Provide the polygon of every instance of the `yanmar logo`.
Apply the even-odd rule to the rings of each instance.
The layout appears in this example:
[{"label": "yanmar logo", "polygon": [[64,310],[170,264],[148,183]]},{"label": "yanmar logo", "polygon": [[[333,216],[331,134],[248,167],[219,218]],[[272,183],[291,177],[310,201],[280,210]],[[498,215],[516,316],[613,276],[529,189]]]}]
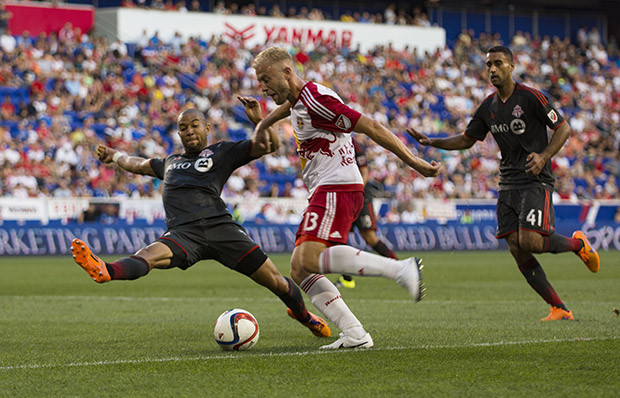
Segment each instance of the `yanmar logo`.
[{"label": "yanmar logo", "polygon": [[228,23],[224,23],[226,30],[225,35],[233,40],[244,42],[254,37],[255,33],[253,32],[255,25],[253,24],[243,29],[239,30],[234,27]]},{"label": "yanmar logo", "polygon": [[253,38],[260,42],[275,42],[279,43],[300,45],[313,47],[319,45],[334,45],[341,48],[349,48],[353,46],[353,31],[345,29],[338,29],[308,26],[292,26],[252,24],[246,27],[240,28],[234,26],[228,22],[224,23],[225,30],[224,35],[229,38],[236,41],[243,42],[247,41]]}]

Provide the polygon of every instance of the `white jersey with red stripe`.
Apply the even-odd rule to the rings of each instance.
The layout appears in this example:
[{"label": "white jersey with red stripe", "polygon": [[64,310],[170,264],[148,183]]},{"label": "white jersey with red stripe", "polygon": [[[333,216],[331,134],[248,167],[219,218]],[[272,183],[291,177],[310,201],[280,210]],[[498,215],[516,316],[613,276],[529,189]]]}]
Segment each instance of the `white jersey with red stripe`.
[{"label": "white jersey with red stripe", "polygon": [[350,133],[361,116],[360,113],[348,107],[334,91],[327,87],[313,82],[307,82],[302,89],[297,101],[291,106],[291,120],[298,147],[298,154],[301,162],[303,179],[311,195],[319,185],[337,185],[364,184],[355,159],[355,152]]}]

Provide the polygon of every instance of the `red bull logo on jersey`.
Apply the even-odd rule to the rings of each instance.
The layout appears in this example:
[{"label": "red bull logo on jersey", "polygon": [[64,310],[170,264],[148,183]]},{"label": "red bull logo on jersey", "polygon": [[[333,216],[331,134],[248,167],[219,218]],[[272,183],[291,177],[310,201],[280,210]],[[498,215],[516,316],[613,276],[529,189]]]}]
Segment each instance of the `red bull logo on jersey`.
[{"label": "red bull logo on jersey", "polygon": [[309,160],[313,158],[316,154],[320,154],[326,156],[332,157],[335,155],[331,149],[331,144],[336,141],[335,134],[327,137],[317,137],[301,142],[299,146],[298,152],[299,156]]}]

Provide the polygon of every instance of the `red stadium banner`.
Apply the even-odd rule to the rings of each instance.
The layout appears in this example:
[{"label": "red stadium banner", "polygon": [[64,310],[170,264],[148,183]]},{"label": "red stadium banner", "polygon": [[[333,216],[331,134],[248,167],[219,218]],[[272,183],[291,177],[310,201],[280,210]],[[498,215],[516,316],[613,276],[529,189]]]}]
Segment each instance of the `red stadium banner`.
[{"label": "red stadium banner", "polygon": [[83,33],[87,32],[94,26],[95,20],[94,6],[84,5],[54,5],[50,3],[40,3],[24,2],[16,3],[6,2],[6,9],[12,13],[12,17],[9,21],[8,26],[13,35],[18,35],[27,30],[31,36],[36,36],[43,32],[47,34],[51,32],[58,32],[67,22],[71,23],[73,28],[80,28]]}]

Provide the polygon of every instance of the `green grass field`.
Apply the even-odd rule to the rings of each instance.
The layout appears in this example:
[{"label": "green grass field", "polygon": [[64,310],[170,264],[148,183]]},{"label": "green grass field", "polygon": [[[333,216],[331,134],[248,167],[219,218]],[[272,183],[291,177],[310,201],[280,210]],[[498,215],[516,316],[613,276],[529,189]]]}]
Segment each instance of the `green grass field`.
[{"label": "green grass field", "polygon": [[[187,270],[156,270],[143,279],[97,285],[68,257],[0,257],[0,396],[151,396],[237,396],[268,397],[325,396],[374,397],[381,396],[562,396],[607,397],[620,395],[620,317],[613,311],[620,306],[620,253],[601,252],[602,268],[598,274],[591,274],[573,254],[538,256],[561,299],[574,311],[576,321],[539,322],[549,309],[528,285],[507,252],[424,253],[427,297],[415,305],[404,290],[391,281],[378,278],[357,278],[357,289],[342,289],[342,296],[373,337],[375,349],[358,351],[318,351],[319,346],[333,340],[315,338],[308,330],[286,316],[284,305],[264,288],[214,262],[202,262]],[[221,312],[234,307],[251,311],[261,326],[259,344],[249,352],[222,352],[212,338],[212,326]],[[284,274],[288,274],[288,255],[273,255],[273,259]]]}]

